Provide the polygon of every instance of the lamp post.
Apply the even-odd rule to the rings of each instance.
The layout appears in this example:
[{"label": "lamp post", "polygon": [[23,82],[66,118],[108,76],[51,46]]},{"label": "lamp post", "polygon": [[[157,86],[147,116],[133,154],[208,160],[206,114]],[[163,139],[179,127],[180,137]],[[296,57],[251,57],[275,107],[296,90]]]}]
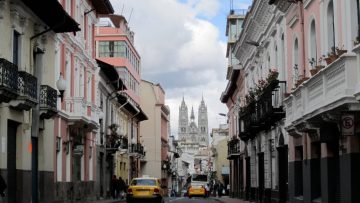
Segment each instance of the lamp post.
[{"label": "lamp post", "polygon": [[63,76],[61,72],[59,78],[56,83],[57,87],[57,89],[58,89],[60,93],[59,97],[61,98],[61,103],[63,100],[64,93],[67,87],[66,82],[63,77]]}]

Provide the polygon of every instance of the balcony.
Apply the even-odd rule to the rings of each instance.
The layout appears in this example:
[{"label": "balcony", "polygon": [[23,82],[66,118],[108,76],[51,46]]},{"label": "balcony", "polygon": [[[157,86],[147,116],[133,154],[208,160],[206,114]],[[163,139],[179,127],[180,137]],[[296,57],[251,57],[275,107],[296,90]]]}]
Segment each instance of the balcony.
[{"label": "balcony", "polygon": [[228,142],[228,154],[227,159],[232,160],[230,159],[234,159],[239,156],[240,156],[240,143],[239,139],[233,139]]},{"label": "balcony", "polygon": [[16,99],[18,95],[18,69],[16,65],[6,60],[7,59],[0,58],[0,103],[3,102],[7,103],[14,99]]},{"label": "balcony", "polygon": [[144,146],[139,143],[135,144],[133,144],[129,145],[129,146],[128,150],[130,155],[134,156],[141,157],[146,155],[144,148]]},{"label": "balcony", "polygon": [[40,118],[43,119],[49,119],[55,115],[57,114],[57,97],[58,99],[57,91],[51,87],[47,85],[41,85],[40,90]]},{"label": "balcony", "polygon": [[65,107],[65,112],[68,116],[68,119],[72,126],[73,125],[79,127],[81,126],[87,129],[87,131],[90,131],[99,127],[99,123],[98,125],[100,111],[97,106],[90,101],[88,101],[83,97],[69,97],[64,99]]},{"label": "balcony", "polygon": [[269,4],[271,5],[274,4],[277,8],[278,9],[282,12],[285,13],[288,9],[290,7],[291,3],[295,3],[302,0],[291,0],[293,1],[285,0],[269,0]]},{"label": "balcony", "polygon": [[16,100],[11,100],[10,105],[14,108],[20,110],[24,110],[28,111],[32,108],[35,107],[38,102],[37,99],[37,78],[31,74],[24,71],[19,71],[18,74],[18,92],[19,94]]},{"label": "balcony", "polygon": [[279,121],[285,117],[285,113],[282,102],[283,96],[286,91],[286,82],[276,80],[272,80],[262,89],[257,98],[252,101],[246,106],[241,109],[239,122],[241,127],[240,138],[244,141],[251,139],[256,136],[257,133],[263,130],[268,130]]},{"label": "balcony", "polygon": [[[286,115],[285,127],[290,128],[303,122],[311,118],[313,118],[326,112],[337,109],[339,113],[344,110],[351,108],[352,104],[357,106],[358,100],[357,102],[354,93],[356,96],[356,88],[358,85],[358,67],[356,63],[356,56],[348,54],[344,54],[326,67],[322,69],[315,75],[304,82],[291,93],[291,95],[284,100]],[[345,107],[347,108],[340,108]]]}]

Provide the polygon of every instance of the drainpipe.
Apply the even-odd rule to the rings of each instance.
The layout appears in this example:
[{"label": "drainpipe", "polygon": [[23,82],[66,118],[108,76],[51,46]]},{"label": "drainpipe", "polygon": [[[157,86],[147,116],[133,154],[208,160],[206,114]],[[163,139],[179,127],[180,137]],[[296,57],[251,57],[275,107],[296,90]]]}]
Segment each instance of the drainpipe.
[{"label": "drainpipe", "polygon": [[39,107],[40,99],[40,86],[42,79],[42,72],[43,62],[42,58],[44,53],[44,51],[38,47],[34,47],[32,51],[31,41],[35,38],[49,31],[50,30],[45,31],[40,33],[30,38],[30,57],[34,54],[36,59],[34,76],[37,78],[37,83],[36,85],[37,93],[36,97],[38,102],[32,110],[32,116],[31,139],[32,148],[31,159],[31,172],[32,176],[31,180],[32,202],[34,203],[38,203],[38,138],[39,134],[40,112],[40,105]]}]

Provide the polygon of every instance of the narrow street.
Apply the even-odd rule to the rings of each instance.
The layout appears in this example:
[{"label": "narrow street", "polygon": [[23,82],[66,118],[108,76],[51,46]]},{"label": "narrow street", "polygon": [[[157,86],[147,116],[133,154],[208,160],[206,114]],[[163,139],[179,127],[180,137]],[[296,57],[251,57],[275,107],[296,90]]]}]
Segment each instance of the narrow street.
[{"label": "narrow street", "polygon": [[[207,198],[195,197],[190,199],[187,197],[165,197],[165,203],[236,203],[246,203],[246,201],[243,201],[239,199],[231,198],[227,196],[224,196],[220,198],[218,197],[213,197]],[[92,203],[124,203],[127,201],[123,200],[117,200],[119,201],[113,200],[106,200],[102,201],[96,201]]]}]

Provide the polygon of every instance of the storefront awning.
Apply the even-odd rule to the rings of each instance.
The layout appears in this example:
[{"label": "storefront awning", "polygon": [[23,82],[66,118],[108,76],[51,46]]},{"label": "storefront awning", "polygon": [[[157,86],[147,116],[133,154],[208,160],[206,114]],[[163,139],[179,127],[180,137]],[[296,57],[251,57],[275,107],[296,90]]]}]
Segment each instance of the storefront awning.
[{"label": "storefront awning", "polygon": [[23,3],[28,7],[51,29],[56,33],[73,32],[75,32],[80,31],[79,24],[70,16],[68,14],[63,8],[61,4],[56,0],[22,0]]},{"label": "storefront awning", "polygon": [[114,66],[103,61],[96,59],[97,62],[101,69],[101,70],[110,81],[112,85],[113,85],[116,90],[125,90],[127,89],[121,78],[120,79],[119,75]]},{"label": "storefront awning", "polygon": [[129,102],[126,100],[128,100],[124,95],[118,94],[117,96],[118,102],[122,105],[124,105],[124,108],[132,114],[140,121],[148,120],[148,118],[141,108],[139,106],[135,106]]},{"label": "storefront awning", "polygon": [[110,14],[114,13],[113,7],[112,6],[109,0],[91,0],[92,3],[95,9],[98,14]]}]

